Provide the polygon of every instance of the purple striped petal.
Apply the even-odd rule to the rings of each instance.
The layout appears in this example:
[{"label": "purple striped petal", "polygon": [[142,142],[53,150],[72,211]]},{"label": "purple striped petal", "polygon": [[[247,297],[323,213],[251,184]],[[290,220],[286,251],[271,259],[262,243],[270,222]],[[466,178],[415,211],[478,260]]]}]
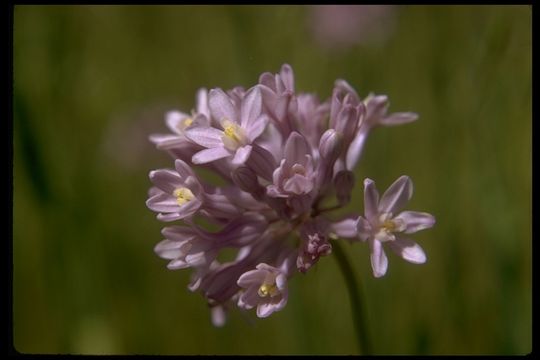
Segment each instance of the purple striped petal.
[{"label": "purple striped petal", "polygon": [[269,303],[262,303],[258,305],[257,310],[257,316],[260,318],[265,318],[272,314],[273,312],[277,310],[277,304]]},{"label": "purple striped petal", "polygon": [[409,211],[404,211],[394,218],[399,219],[405,222],[406,228],[403,232],[407,234],[430,228],[435,225],[435,220],[434,216],[428,213],[423,212]]},{"label": "purple striped petal", "polygon": [[234,122],[237,121],[237,112],[232,102],[226,93],[219,89],[212,89],[209,93],[209,105],[210,111],[214,119],[221,123],[225,119],[227,119]]},{"label": "purple striped petal", "polygon": [[180,129],[182,125],[181,121],[189,117],[189,115],[179,111],[171,111],[166,114],[166,117],[165,122],[168,128],[173,132],[177,134],[181,133]]},{"label": "purple striped petal", "polygon": [[204,115],[208,120],[210,117],[210,112],[208,106],[208,92],[205,88],[201,88],[197,91],[196,98],[196,113]]},{"label": "purple striped petal", "polygon": [[264,114],[262,114],[256,119],[251,123],[247,129],[247,135],[248,139],[252,142],[260,136],[264,131],[265,130],[268,123],[268,117]]},{"label": "purple striped petal", "polygon": [[157,215],[157,219],[161,221],[168,222],[169,222],[181,219],[184,217],[182,216],[177,213],[160,213]]},{"label": "purple striped petal", "polygon": [[276,88],[275,87],[275,80],[274,75],[269,72],[264,72],[266,73],[261,74],[259,78],[259,84],[266,86],[268,88],[274,92],[275,92]]},{"label": "purple striped petal", "polygon": [[388,244],[393,251],[398,255],[408,262],[416,264],[420,264],[425,263],[427,259],[424,250],[415,242],[407,238],[402,237],[398,236],[395,241],[388,242]]},{"label": "purple striped petal", "polygon": [[251,270],[246,272],[241,275],[237,281],[238,286],[245,288],[247,288],[253,285],[260,285],[263,283],[266,276],[266,271],[257,269],[255,270]]},{"label": "purple striped petal", "polygon": [[209,148],[221,147],[223,144],[222,139],[223,133],[222,131],[212,127],[194,127],[185,131],[185,136],[194,142],[204,147]]},{"label": "purple striped petal", "polygon": [[377,189],[373,180],[366,178],[364,181],[364,214],[368,221],[378,216],[379,193]]},{"label": "purple striped petal", "polygon": [[238,166],[242,165],[246,162],[250,155],[252,150],[252,146],[251,145],[247,145],[237,149],[235,154],[232,160],[232,164]]},{"label": "purple striped petal", "polygon": [[177,212],[179,208],[179,205],[174,197],[166,193],[160,193],[148,199],[146,202],[147,207],[154,211],[168,213]]},{"label": "purple striped petal", "polygon": [[290,65],[289,64],[285,64],[281,66],[280,76],[282,81],[285,86],[286,89],[292,92],[294,92],[294,74],[292,69]]},{"label": "purple striped petal", "polygon": [[190,166],[185,162],[179,159],[175,160],[175,168],[178,173],[182,179],[186,179],[190,176],[194,177],[195,176]]},{"label": "purple striped petal", "polygon": [[360,158],[368,133],[367,127],[361,126],[359,131],[357,132],[356,136],[351,143],[347,151],[346,160],[346,165],[347,169],[352,171],[358,162]]},{"label": "purple striped petal", "polygon": [[357,221],[357,229],[359,238],[363,241],[365,241],[368,239],[372,232],[372,227],[371,223],[364,218],[360,216]]},{"label": "purple striped petal", "polygon": [[358,221],[358,217],[350,217],[337,222],[331,224],[332,231],[336,233],[340,237],[350,239],[358,239],[358,230],[357,225]]},{"label": "purple striped petal", "polygon": [[165,239],[157,244],[154,248],[154,252],[160,257],[164,259],[171,260],[175,259],[184,254],[181,249],[185,246],[186,242],[170,241],[172,240]]},{"label": "purple striped petal", "polygon": [[156,170],[150,172],[149,177],[153,184],[160,189],[168,194],[172,194],[176,188],[180,187],[183,183],[178,175],[170,171],[166,170]]},{"label": "purple striped petal", "polygon": [[371,256],[370,256],[373,273],[373,275],[377,278],[384,276],[387,270],[388,265],[388,261],[386,256],[381,242],[377,240],[373,240],[370,242],[371,248]]},{"label": "purple striped petal", "polygon": [[250,128],[252,123],[258,118],[261,113],[262,106],[262,102],[261,91],[258,86],[256,86],[249,90],[241,104],[241,108],[240,117],[241,119],[240,124],[242,128],[246,129]]},{"label": "purple striped petal", "polygon": [[229,151],[223,147],[214,147],[216,148],[207,149],[200,151],[193,155],[192,160],[193,164],[202,164],[210,162],[227,157],[231,155]]},{"label": "purple striped petal", "polygon": [[411,112],[397,112],[399,113],[394,113],[381,119],[379,122],[380,125],[389,126],[394,126],[408,123],[413,122],[418,119],[418,114]]},{"label": "purple striped petal", "polygon": [[390,213],[395,214],[400,211],[409,200],[412,196],[413,192],[413,186],[412,182],[408,176],[401,176],[387,189],[381,198],[378,209],[380,213]]},{"label": "purple striped petal", "polygon": [[293,164],[297,163],[301,164],[305,164],[305,155],[310,153],[309,147],[307,142],[303,136],[297,132],[292,132],[288,138],[285,145],[285,158]]}]

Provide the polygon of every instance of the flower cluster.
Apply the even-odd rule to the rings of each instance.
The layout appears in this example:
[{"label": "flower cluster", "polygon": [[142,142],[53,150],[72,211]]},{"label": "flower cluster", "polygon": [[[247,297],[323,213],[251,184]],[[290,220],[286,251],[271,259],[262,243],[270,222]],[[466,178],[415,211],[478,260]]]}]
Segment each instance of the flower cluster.
[{"label": "flower cluster", "polygon": [[[329,216],[331,211],[349,204],[355,182],[354,169],[359,159],[368,134],[376,127],[403,124],[416,120],[417,114],[408,112],[388,114],[387,96],[371,94],[362,100],[345,80],[336,80],[331,98],[322,102],[313,94],[295,92],[293,69],[285,63],[279,74],[263,73],[256,85],[246,90],[239,86],[225,92],[219,88],[198,90],[196,108],[189,114],[174,110],[166,114],[166,123],[171,133],[151,135],[150,139],[158,148],[167,152],[174,158],[174,169],[161,169],[150,172],[151,186],[146,204],[164,222],[182,220],[181,224],[162,228],[163,240],[156,245],[155,251],[160,257],[169,260],[168,269],[193,268],[190,290],[200,292],[211,306],[214,325],[222,325],[225,319],[225,310],[234,304],[243,309],[256,308],[257,317],[266,317],[285,306],[288,298],[287,282],[296,272],[305,273],[323,257],[332,253],[332,241],[342,238],[355,242],[367,242],[371,250],[371,263],[374,276],[379,277],[386,273],[388,262],[382,244],[411,263],[424,263],[426,257],[421,247],[405,235],[433,226],[435,221],[432,215],[423,212],[401,211],[412,195],[413,185],[408,176],[400,176],[380,198],[373,180],[364,179],[364,215],[352,214],[335,220]],[[193,170],[198,167],[214,173],[215,184],[204,180]],[[233,260],[224,260],[223,255],[233,252]]]}]

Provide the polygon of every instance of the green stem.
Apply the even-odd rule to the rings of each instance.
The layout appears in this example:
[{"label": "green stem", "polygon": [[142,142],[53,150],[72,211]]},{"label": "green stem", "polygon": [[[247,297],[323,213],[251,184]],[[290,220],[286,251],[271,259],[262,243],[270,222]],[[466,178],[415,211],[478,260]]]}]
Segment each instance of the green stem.
[{"label": "green stem", "polygon": [[360,352],[366,355],[371,355],[371,348],[367,329],[365,311],[364,313],[361,292],[361,284],[356,281],[353,269],[343,249],[341,244],[337,242],[333,242],[333,253],[335,254],[337,262],[346,283],[349,295],[358,344],[360,348]]}]

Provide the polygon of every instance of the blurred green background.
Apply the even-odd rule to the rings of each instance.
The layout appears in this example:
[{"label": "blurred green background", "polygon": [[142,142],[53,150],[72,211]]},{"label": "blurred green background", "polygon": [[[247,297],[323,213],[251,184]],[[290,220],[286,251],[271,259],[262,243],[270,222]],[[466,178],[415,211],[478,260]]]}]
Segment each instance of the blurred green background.
[{"label": "blurred green background", "polygon": [[191,270],[169,271],[153,251],[163,225],[146,206],[149,170],[172,166],[172,160],[146,141],[149,133],[165,132],[164,113],[171,109],[192,110],[197,88],[253,86],[263,71],[278,72],[282,63],[290,63],[295,71],[297,91],[316,92],[322,98],[329,98],[335,78],[346,78],[363,97],[371,91],[389,95],[392,111],[415,111],[421,115],[418,122],[394,128],[383,128],[373,131],[357,170],[358,185],[350,209],[362,210],[362,178],[373,178],[381,191],[403,173],[412,177],[416,191],[408,208],[433,213],[437,218],[437,226],[414,236],[429,256],[426,265],[414,266],[389,253],[389,270],[385,278],[372,278],[367,245],[345,245],[363,287],[370,333],[376,354],[523,354],[532,351],[531,212],[531,71],[532,67],[531,12],[530,6],[399,6],[391,8],[380,37],[364,29],[353,36],[358,42],[328,48],[315,36],[323,25],[310,6],[16,6],[14,16],[14,152],[13,287],[14,347],[23,353],[152,354],[353,354],[358,353],[345,284],[333,257],[323,258],[312,271],[291,279],[289,304],[266,320],[232,310],[225,328],[213,328],[203,297],[186,290]]}]

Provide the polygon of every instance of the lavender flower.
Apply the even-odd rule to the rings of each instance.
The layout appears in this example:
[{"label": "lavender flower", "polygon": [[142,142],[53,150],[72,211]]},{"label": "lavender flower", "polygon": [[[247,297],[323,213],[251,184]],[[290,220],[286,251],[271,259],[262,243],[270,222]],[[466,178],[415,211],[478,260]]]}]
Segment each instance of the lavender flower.
[{"label": "lavender flower", "polygon": [[238,301],[238,306],[242,308],[249,309],[257,306],[257,316],[262,318],[268,316],[274,312],[280,310],[286,305],[288,297],[287,286],[287,268],[283,269],[279,269],[264,263],[259,263],[255,270],[248,271],[241,275],[237,282],[239,286],[245,289]]},{"label": "lavender flower", "polygon": [[[198,91],[196,109],[189,115],[178,110],[166,114],[166,123],[172,133],[150,136],[158,149],[168,152],[175,160],[173,168],[150,171],[151,186],[147,206],[157,213],[158,220],[169,222],[181,220],[183,224],[164,227],[162,231],[164,239],[153,248],[158,256],[169,261],[167,267],[172,270],[189,268],[193,270],[189,290],[201,293],[211,307],[212,321],[216,326],[223,326],[228,310],[234,306],[247,310],[256,308],[256,315],[261,318],[283,309],[288,299],[288,283],[293,274],[307,272],[332,251],[332,242],[341,238],[357,243],[368,243],[372,249],[371,259],[374,276],[379,277],[386,273],[387,259],[381,245],[385,243],[408,262],[419,263],[425,262],[425,254],[419,246],[403,236],[433,226],[435,220],[430,214],[408,211],[399,212],[412,193],[412,183],[408,177],[400,177],[385,193],[380,200],[374,184],[369,178],[365,180],[365,211],[363,216],[353,213],[341,218],[333,218],[331,212],[349,203],[355,182],[354,168],[362,152],[365,140],[371,129],[381,125],[395,125],[415,120],[417,116],[413,113],[386,114],[388,103],[387,97],[370,95],[363,100],[345,80],[336,80],[331,98],[321,102],[312,94],[296,92],[293,69],[285,63],[278,74],[265,73],[260,76],[259,83],[248,89],[237,87],[227,91],[219,89]],[[221,179],[219,186],[205,182],[194,170],[202,166]],[[224,250],[236,252],[233,260],[223,261],[219,256]],[[199,219],[213,226],[212,232],[200,225]]]},{"label": "lavender flower", "polygon": [[193,127],[185,132],[186,137],[198,144],[206,148],[193,155],[192,160],[194,164],[201,164],[221,159],[233,155],[232,164],[242,165],[249,158],[252,148],[251,143],[264,131],[267,121],[267,115],[261,114],[262,100],[260,90],[257,86],[246,93],[238,109],[231,98],[220,89],[211,90],[209,96],[209,106],[212,117],[218,121],[222,130],[208,126],[199,126]]},{"label": "lavender flower", "polygon": [[409,211],[399,212],[411,197],[413,192],[413,185],[408,176],[400,176],[387,190],[379,200],[379,194],[372,179],[364,180],[364,197],[365,217],[358,217],[358,231],[361,238],[368,241],[371,249],[371,261],[374,277],[382,277],[387,271],[388,262],[382,244],[386,243],[395,253],[407,261],[416,264],[423,264],[426,260],[426,256],[422,248],[416,243],[402,235],[412,233],[432,227],[435,223],[435,218],[428,213]]}]

